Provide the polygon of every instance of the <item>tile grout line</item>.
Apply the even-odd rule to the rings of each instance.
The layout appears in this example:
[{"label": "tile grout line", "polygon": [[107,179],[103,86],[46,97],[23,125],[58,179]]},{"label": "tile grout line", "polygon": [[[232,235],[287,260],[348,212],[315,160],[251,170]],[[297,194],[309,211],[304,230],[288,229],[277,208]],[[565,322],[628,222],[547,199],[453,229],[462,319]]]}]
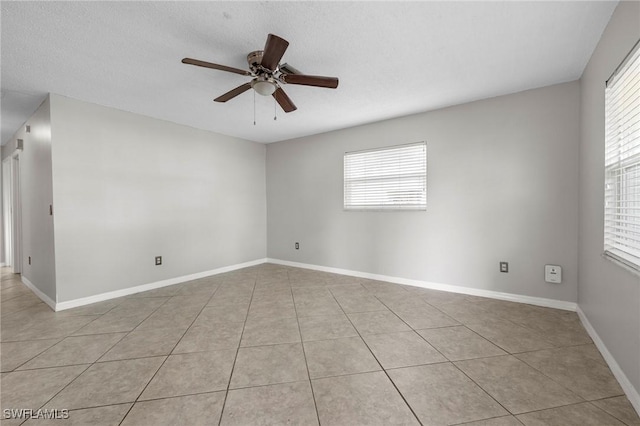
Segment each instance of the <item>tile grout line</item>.
[{"label": "tile grout line", "polygon": [[[62,392],[73,383],[81,376],[90,368],[98,362],[92,362],[94,363],[86,364],[88,368],[86,368],[72,380],[64,386],[42,405],[38,408],[40,409],[49,403]],[[78,331],[86,326],[90,324],[101,317],[107,313],[100,315],[92,321],[78,328],[74,333]],[[156,311],[154,310],[149,316]],[[85,365],[84,363],[79,365]],[[130,333],[128,331],[127,335]],[[149,317],[147,316],[145,319]],[[123,338],[127,336],[125,335]]]},{"label": "tile grout line", "polygon": [[[419,333],[414,330],[410,325],[400,318],[404,323],[408,326],[419,336],[427,343],[432,347],[442,356],[446,359],[449,364],[450,364],[459,371],[465,376],[467,377],[492,400],[494,401],[508,413],[512,414],[511,412],[492,396],[482,387],[477,383],[456,365],[454,361],[452,361],[441,352],[434,346],[429,343],[426,338]],[[379,299],[382,304],[386,306],[389,310],[393,312],[384,301],[380,300],[376,295],[373,296]],[[467,327],[461,322],[452,318],[456,321],[460,322],[460,325]],[[488,358],[487,357],[475,358],[478,359]],[[437,309],[435,306],[430,305],[426,302],[424,302],[433,307]],[[482,420],[483,419],[477,419],[473,421]],[[438,309],[441,312],[446,315],[446,314]],[[504,356],[503,354],[498,356]],[[508,352],[506,353],[511,355]],[[395,387],[395,382],[394,385]]]},{"label": "tile grout line", "polygon": [[[313,378],[314,381],[318,381],[328,379],[355,376],[365,374],[381,372],[385,371],[383,367],[379,369],[371,370],[354,372],[350,373],[335,374],[324,376],[317,377]],[[410,367],[397,367],[399,368],[388,369],[390,370],[394,370],[408,368]],[[440,363],[426,364],[421,365],[432,365],[441,364],[445,362],[438,362]],[[354,339],[360,336],[353,336],[349,339]],[[375,355],[374,358],[375,360]]]},{"label": "tile grout line", "polygon": [[[108,333],[96,335],[67,336],[56,343],[22,364],[17,367],[10,372],[30,371],[46,369],[51,368],[56,368],[74,366],[90,364],[98,363],[101,357],[103,356],[116,345],[122,341],[126,337],[127,333],[123,332],[118,332],[114,333]],[[49,350],[52,349],[60,344],[64,341],[69,338],[74,338],[92,336],[102,336],[109,334],[124,334],[119,340],[115,342],[104,351],[95,361],[87,363],[77,363],[58,365],[52,365],[41,367],[19,369],[33,360]]]},{"label": "tile grout line", "polygon": [[[385,302],[380,299],[375,295],[372,297],[374,297],[399,319],[412,331],[416,334],[422,339],[437,352],[446,360],[449,362],[453,362],[447,357],[439,350],[434,346],[415,329],[409,324],[396,314]],[[433,327],[436,328],[446,328],[444,327]],[[452,325],[447,327],[453,327]],[[384,334],[382,333],[376,333],[379,334]]]},{"label": "tile grout line", "polygon": [[[474,420],[474,421],[459,423],[453,424],[449,426],[463,426],[472,424],[477,422],[478,420]],[[478,421],[485,421],[503,418],[506,417],[510,417],[509,415],[506,415],[502,416],[497,416],[485,419],[480,420]],[[515,415],[511,415],[511,417],[517,421],[519,425],[524,425]]]},{"label": "tile grout line", "polygon": [[[193,396],[212,394],[226,392],[223,390],[213,390],[215,391],[210,391],[194,392],[177,395],[157,397],[143,400],[134,402],[132,403],[143,403],[155,401],[159,401],[169,399],[174,399]],[[108,404],[102,406],[118,405],[123,403],[118,403],[116,404]]]},{"label": "tile grout line", "polygon": [[[559,346],[553,343],[551,348],[532,350],[520,352],[510,352],[501,347],[468,327],[466,323],[461,322],[459,326],[463,326],[482,339],[485,340],[499,348],[505,350],[506,354],[453,361],[444,356],[445,361],[452,364],[475,384],[487,394],[488,392],[463,371],[456,363],[473,360],[493,358],[500,356],[511,356],[539,373],[543,376],[560,386],[565,389],[565,386],[548,376],[543,372],[525,361],[519,358],[518,355],[543,351],[551,351],[574,347],[593,345],[593,341],[589,342],[574,344],[566,346]],[[176,294],[167,298],[164,302],[156,308],[133,329],[125,332],[117,331],[106,333],[93,333],[85,335],[71,336],[66,334],[61,338],[53,338],[58,341],[7,373],[18,372],[18,369],[50,349],[59,345],[66,339],[70,337],[78,337],[104,335],[118,333],[124,334],[119,341],[114,343],[111,347],[115,346],[133,332],[138,329],[140,325],[156,312],[172,298],[182,294]],[[367,343],[358,329],[353,324],[349,316],[337,300],[336,295],[327,284],[331,281],[324,279],[325,285],[311,286],[300,286],[295,288],[302,290],[325,289],[330,293],[356,332],[379,365],[385,373],[416,418],[417,417],[413,410],[388,374],[387,370],[392,370],[395,368],[387,369],[384,368]],[[141,395],[158,373],[158,372],[194,323],[197,318],[208,305],[214,295],[223,285],[219,283],[215,290],[206,303],[200,310],[198,314],[185,331],[172,350],[159,367],[136,400],[132,402],[120,402],[101,406],[83,407],[73,408],[69,411],[76,411],[100,407],[113,406],[125,404],[131,404],[131,405],[122,419],[121,423],[123,422]],[[618,397],[624,397],[624,394],[607,396],[592,400],[587,400],[578,395],[570,389],[567,388],[570,394],[577,395],[581,401],[562,405],[534,410],[517,414],[519,415],[557,409],[564,407],[587,403],[610,416],[617,419],[617,417],[605,410],[597,406],[594,402]],[[57,366],[34,368],[20,371],[36,371],[41,369],[70,367],[87,365],[87,368],[83,370],[72,380],[60,390],[53,395],[43,406],[44,407],[49,403],[94,365],[99,363],[100,356],[96,361],[86,364],[73,364],[62,366]],[[318,410],[309,372],[309,368],[303,341],[302,342],[301,329],[297,310],[294,299],[294,308],[304,356],[310,383],[318,420],[319,421]],[[222,409],[220,413],[220,419],[218,423],[222,423],[222,418],[226,402],[230,388],[230,383],[240,347],[239,343],[229,379],[225,393]],[[254,278],[252,293],[249,303],[249,307],[243,323],[243,328],[240,339],[241,341],[249,315],[250,308],[255,293],[258,288],[258,283],[256,278]],[[100,319],[105,315],[117,308],[121,304],[118,304],[101,314],[96,315],[96,317],[88,323],[80,327],[77,331]],[[213,391],[209,392],[200,392],[184,395],[177,395],[160,398],[155,398],[148,401],[151,401],[182,397],[192,395],[215,393],[221,391]],[[381,302],[385,309],[390,311],[404,323],[408,324],[383,302],[368,288],[364,287],[367,293],[372,294],[374,298]],[[509,319],[508,317],[499,317],[500,320],[513,324],[516,326],[524,328],[533,333],[538,333],[536,331]],[[434,350],[442,355],[442,353],[436,348],[415,329],[409,325],[409,329],[420,336],[427,343],[434,348]],[[443,313],[443,315],[450,316],[436,306],[421,298],[424,303]],[[31,306],[7,315],[8,318],[34,307]],[[362,374],[368,372],[359,372],[350,374],[324,377],[319,379]],[[487,395],[492,399],[509,413],[504,406],[490,395]],[[34,339],[32,340],[16,341],[18,342],[33,342],[46,339]],[[446,326],[444,327],[433,327],[424,330],[442,328],[453,327],[455,326]],[[153,356],[144,356],[146,357],[128,358],[129,359],[149,358]],[[126,360],[126,358],[121,360],[103,361],[103,362],[114,362]],[[289,269],[294,270],[293,268],[284,268],[289,277]],[[337,292],[339,288],[345,288],[341,286],[334,285]],[[392,334],[395,332],[387,332],[385,333],[373,333],[376,334]],[[293,299],[293,287],[289,287]],[[432,365],[438,363],[430,363],[428,364],[418,364],[421,365]],[[270,289],[265,287],[268,295]],[[406,291],[408,291],[404,286],[400,286]],[[334,339],[319,339],[322,340],[336,340]],[[258,387],[256,386],[248,386],[247,388]],[[396,368],[410,368],[410,366]],[[271,345],[258,345],[261,346],[273,346]],[[317,317],[318,315],[312,315],[311,317]],[[378,312],[376,311],[364,311],[367,312]],[[195,351],[198,352],[209,352],[207,351]],[[305,281],[304,276],[301,281]],[[1,342],[3,343],[11,343],[12,342]],[[94,315],[85,315],[89,317]],[[287,384],[292,382],[283,382]],[[505,311],[505,315],[509,313]],[[381,293],[382,297],[385,294]],[[109,351],[109,348],[105,353]]]},{"label": "tile grout line", "polygon": [[87,367],[81,372],[72,380],[66,385],[57,392],[49,399],[38,408],[41,409],[49,403],[57,396],[69,386],[74,382],[83,374],[94,364],[92,363],[90,364],[79,364],[82,365],[87,365]]},{"label": "tile grout line", "polygon": [[[555,379],[551,377],[541,370],[532,365],[516,356],[518,354],[509,354],[529,367],[533,369],[559,386],[566,390],[570,393],[574,395],[583,400],[583,402],[589,402],[591,401],[579,394],[575,391],[567,387]],[[624,391],[619,395],[614,395],[609,397],[612,397],[624,395]],[[566,405],[571,405],[575,403],[565,404]],[[598,361],[593,361],[596,362]]]},{"label": "tile grout line", "polygon": [[[0,294],[0,298],[2,299],[2,302],[7,302],[21,297],[31,295],[28,293],[24,293],[22,294],[15,294],[7,296],[8,295],[1,296]],[[0,290],[3,291],[5,291],[11,288],[13,288],[17,286],[13,286],[5,289]]]},{"label": "tile grout line", "polygon": [[[493,396],[471,377],[458,366],[455,362],[451,362],[452,365],[479,388],[480,390],[492,400],[496,402],[501,408],[505,410],[505,412],[511,415],[515,416],[515,414],[513,413],[495,398]],[[477,358],[480,359],[484,359],[482,358]],[[500,355],[503,356],[505,355]]]},{"label": "tile grout line", "polygon": [[[185,330],[182,335],[177,341],[171,350],[149,380],[135,399],[131,406],[127,411],[119,423],[119,426],[123,423],[141,396],[162,368],[173,352],[186,333],[196,320],[198,316],[202,313],[202,311],[206,306],[206,302],[198,314],[194,318],[190,325]],[[165,302],[160,305],[147,317],[130,332],[131,333],[135,330],[145,321],[152,315],[156,312],[163,306],[172,298],[176,296],[175,295],[168,298]],[[219,290],[220,284],[219,284],[209,298],[207,299],[207,303],[210,301],[214,294]]]},{"label": "tile grout line", "polygon": [[[473,329],[465,322],[456,319],[452,317],[444,311],[438,307],[434,305],[430,305],[439,311],[448,316],[459,322],[463,326],[468,329],[475,334],[499,348],[510,355],[514,354],[506,348],[482,335]],[[506,319],[500,317],[499,319],[510,323],[514,325],[522,327],[516,323]],[[487,312],[488,315],[492,315],[488,311]],[[554,349],[556,345],[552,345]],[[525,330],[530,331],[529,328]],[[429,302],[424,302],[427,303]],[[549,343],[551,342],[546,342]]]},{"label": "tile grout line", "polygon": [[[593,342],[589,343],[574,344],[563,346],[555,346],[551,348],[537,349],[518,352],[513,352],[514,355],[519,354],[525,354],[543,351],[549,351],[560,350],[568,348],[576,348],[582,346],[594,346],[597,351],[597,348]],[[606,365],[606,361],[602,360],[603,361],[596,361]],[[602,357],[599,351],[598,349],[598,353]]]},{"label": "tile grout line", "polygon": [[[632,426],[634,425],[630,425],[612,413],[611,413],[593,403],[596,401],[599,401],[610,398],[616,398],[621,396],[614,396],[616,397],[612,397],[600,398],[602,399],[588,401],[588,403],[595,407],[597,409],[603,412],[617,420],[626,426]],[[633,407],[632,410],[634,410]]]},{"label": "tile grout line", "polygon": [[[483,357],[468,358],[455,360],[451,360],[452,362],[456,361],[460,361],[474,359],[486,358],[498,356],[502,356],[508,354],[512,354],[505,349],[501,347],[496,343],[493,342],[481,335],[476,332],[463,323],[460,323],[460,325],[448,327],[440,327],[442,328],[446,328],[463,327],[467,330],[475,335],[481,339],[501,350],[506,353],[502,354],[494,355]],[[429,329],[422,329],[414,330],[419,334],[419,330],[432,330],[437,328],[431,328]],[[422,337],[428,341],[423,335]]]},{"label": "tile grout line", "polygon": [[[22,371],[29,371],[30,369],[23,370],[19,370],[19,368],[23,366],[39,356],[48,350],[52,348],[62,342],[65,338],[62,338],[57,342],[50,346],[46,348],[32,357],[21,363],[11,370],[6,372],[2,372],[2,373],[6,373]],[[37,340],[30,340],[32,341],[26,340],[28,341],[8,342],[0,342],[0,343],[4,344],[9,343],[19,343],[24,342],[39,341]],[[41,340],[48,340],[46,339],[38,339]],[[77,364],[75,365],[79,365],[81,364]]]},{"label": "tile grout line", "polygon": [[[95,333],[83,335],[69,335],[63,338],[57,343],[51,346],[14,369],[10,372],[31,371],[53,368],[63,368],[67,367],[87,365],[85,369],[66,385],[57,392],[39,408],[43,407],[50,402],[64,390],[74,382],[91,367],[96,364],[100,364],[127,360],[160,357],[158,356],[148,356],[118,360],[113,360],[100,362],[98,361],[102,356],[126,337],[137,328],[137,326],[132,330],[125,332],[121,331],[108,333]],[[52,366],[33,369],[18,370],[16,369],[30,361],[44,352],[59,344],[68,337],[80,337],[111,334],[123,333],[123,336],[101,355],[96,361],[89,363],[74,364],[58,366]],[[93,320],[70,333],[75,333],[118,307],[124,300],[120,304],[116,305],[105,312],[99,315]],[[148,316],[143,319],[141,324],[174,296],[166,297],[167,300],[150,312]],[[133,404],[127,412],[127,415],[136,401],[127,401],[118,403],[102,405],[107,406],[125,404]],[[75,411],[95,407],[79,407],[68,411]],[[47,340],[45,339],[35,339],[38,340]]]},{"label": "tile grout line", "polygon": [[[98,333],[91,333],[78,335],[80,336],[98,334],[107,334],[121,332],[126,332],[127,335],[134,331],[140,324],[145,321],[166,303],[172,297],[167,297],[165,301],[152,310],[141,322],[132,329],[127,331],[117,331]],[[120,306],[120,304],[115,306],[88,323],[74,331],[69,337],[72,337],[74,332],[75,333],[79,332],[83,329],[101,318]],[[125,303],[125,300],[121,301]],[[131,300],[130,298],[126,300]]]},{"label": "tile grout line", "polygon": [[[615,416],[596,406],[593,402],[601,399],[591,401],[585,400],[577,402],[546,408],[528,411],[516,414],[511,413],[514,417],[528,414],[558,409],[567,407],[580,405],[584,404],[588,404],[592,405],[599,410],[621,422],[626,425],[626,423]],[[624,395],[620,395],[616,397],[623,396]],[[607,399],[606,397],[602,399]]]},{"label": "tile grout line", "polygon": [[222,422],[223,417],[226,404],[230,390],[230,384],[232,379],[240,348],[241,348],[242,340],[245,330],[248,319],[250,307],[253,300],[254,295],[256,287],[257,277],[257,271],[253,278],[253,284],[250,298],[249,303],[243,324],[242,330],[236,351],[231,370],[227,384],[224,398],[218,422],[218,426],[220,426]]},{"label": "tile grout line", "polygon": [[[43,304],[41,305],[48,307],[46,308],[52,312],[55,312],[51,307],[44,302],[40,301],[32,305],[26,306],[13,312],[11,312],[0,318],[5,318],[21,312],[23,312],[31,308],[33,308],[37,306]],[[29,290],[34,297],[37,297],[30,289]],[[24,297],[29,295],[23,295],[19,297]],[[5,302],[8,302],[14,299],[10,299]],[[4,299],[1,303],[5,303]]]},{"label": "tile grout line", "polygon": [[[469,330],[483,339],[505,351],[507,353],[502,355],[497,355],[489,357],[472,358],[475,359],[492,358],[500,356],[512,356],[517,359],[523,362],[516,355],[521,353],[534,352],[545,350],[556,350],[571,347],[585,346],[593,343],[594,342],[589,342],[564,346],[559,346],[551,342],[547,342],[553,347],[550,348],[534,350],[535,351],[513,352],[513,353],[503,348],[499,345],[480,335],[475,331],[469,328],[464,322],[460,322],[459,326],[463,326]],[[548,376],[541,371],[530,365],[525,362],[525,363],[551,380],[555,383],[568,390],[572,394],[577,396],[584,401],[578,403],[584,403],[586,402],[591,403],[594,401],[587,400],[561,384],[552,378]],[[526,329],[526,330],[531,332],[538,333],[536,330],[533,330],[509,319],[504,317],[499,317],[500,321],[501,320]],[[423,302],[432,307],[443,313],[444,315],[449,316],[446,312],[442,312],[437,306],[429,304],[428,301],[423,300]],[[375,297],[386,307],[397,316],[399,316],[390,308],[374,293],[374,297]],[[569,405],[573,405],[577,403],[571,403],[555,407],[546,408],[549,409],[557,408]],[[464,360],[452,361],[445,357],[450,363],[455,365],[459,369],[455,362],[462,361],[468,361]],[[605,397],[601,399],[623,396],[625,395],[623,394]],[[471,380],[486,393],[488,393],[485,390],[469,377],[470,381]],[[410,326],[409,326],[415,333],[417,331]],[[502,406],[498,401],[495,402]],[[444,328],[442,327],[433,327],[436,328]],[[465,376],[466,376],[466,373],[462,372]],[[490,394],[489,396],[495,400]],[[366,286],[365,288],[370,291]],[[423,336],[420,336],[425,340]],[[376,334],[381,334],[380,332]],[[428,365],[427,363],[423,365]],[[510,413],[507,409],[506,411]],[[536,411],[541,411],[540,409]],[[402,318],[400,318],[403,322]]]},{"label": "tile grout line", "polygon": [[[311,377],[309,369],[305,346],[304,345],[304,341],[302,336],[300,324],[296,305],[295,304],[295,297],[292,289],[292,296],[294,308],[296,315],[296,320],[300,337],[300,344],[303,351],[303,355],[308,376],[308,381],[311,391],[317,420],[319,425],[321,424],[315,394],[311,380]],[[287,278],[290,284],[289,270],[287,271]]]},{"label": "tile grout line", "polygon": [[[486,394],[503,408],[510,414],[514,416],[517,414],[512,413],[491,395],[478,383],[464,372],[455,362],[492,358],[503,356],[512,356],[540,373],[544,376],[568,391],[572,394],[583,400],[582,402],[566,404],[558,406],[546,408],[541,410],[534,410],[530,412],[535,412],[588,402],[589,403],[592,401],[587,400],[570,389],[548,376],[538,369],[522,360],[516,356],[516,354],[537,352],[544,350],[553,350],[562,349],[566,347],[573,347],[589,345],[594,343],[588,343],[573,345],[559,347],[552,343],[552,348],[540,349],[531,351],[517,352],[511,352],[481,335],[474,330],[470,328],[462,321],[456,320],[461,324],[458,326],[463,326],[483,339],[505,351],[507,354],[453,361],[448,359],[445,355],[445,358],[482,390]],[[523,326],[504,317],[498,317],[500,319],[521,327]],[[446,312],[444,312],[434,305],[432,305],[422,299],[426,303],[446,315],[449,316]],[[376,296],[373,296],[380,300],[380,302],[393,312],[385,303]],[[429,343],[427,340],[416,331],[417,334]],[[523,328],[532,331],[527,326]],[[615,396],[622,396],[623,394]],[[519,415],[526,413],[519,413]]]},{"label": "tile grout line", "polygon": [[[383,372],[398,394],[402,399],[411,412],[418,423],[422,426],[423,424],[422,422],[414,410],[408,402],[405,397],[391,378],[379,360],[373,352],[365,340],[362,336],[361,332],[356,328],[351,319],[346,313],[335,297],[335,295],[329,289],[329,292],[336,302],[340,308],[347,319],[355,330],[361,340],[367,348],[380,367],[382,372]],[[393,311],[392,311],[383,303],[383,304],[392,313],[397,316]],[[378,298],[377,298],[374,293],[374,297],[382,303]],[[368,287],[366,291],[369,291]],[[401,318],[399,319],[404,322]]]},{"label": "tile grout line", "polygon": [[[98,320],[112,311],[122,304],[125,300],[123,299],[121,302],[101,314],[98,315],[95,319],[73,331],[68,337],[76,337],[72,334],[80,331],[84,328],[88,326]],[[97,334],[111,334],[109,333],[94,333]],[[154,309],[150,315],[154,312],[156,311]],[[130,331],[134,330],[131,330],[127,332],[126,331],[127,335]],[[73,315],[69,315],[70,317]],[[94,334],[90,334],[88,335],[92,335]],[[82,315],[77,315],[80,316]]]},{"label": "tile grout line", "polygon": [[[586,403],[591,403],[592,401],[586,399],[569,389],[559,383],[537,369],[516,357],[513,354],[509,353],[506,355],[501,355],[490,357],[478,358],[473,360],[481,359],[501,357],[511,356],[517,359],[540,373],[546,378],[550,380],[581,400],[581,401],[558,405],[556,406],[550,407],[518,413],[514,413],[509,410],[492,396],[478,383],[458,366],[455,362],[473,361],[471,360],[464,360],[452,362],[452,364],[486,393],[506,410],[510,414],[514,416],[536,412],[559,408],[574,405]],[[622,396],[623,394],[615,396]]]},{"label": "tile grout line", "polygon": [[[470,360],[464,360],[452,361],[445,356],[454,367],[470,380],[490,398],[494,401],[508,413],[514,416],[516,415],[509,410],[478,383],[459,367],[455,362],[466,361]],[[484,359],[488,358],[492,358],[500,356],[513,356],[513,354],[502,347],[496,343],[491,341],[478,333],[474,330],[470,328],[463,322],[456,319],[452,317],[456,321],[460,322],[460,325],[465,327],[475,334],[479,336],[483,339],[493,344],[497,347],[506,352],[506,354],[487,357],[482,357],[471,359],[472,360]],[[425,302],[439,311],[448,316],[445,312],[441,310],[425,301]],[[425,338],[418,333],[422,338],[426,340]]]},{"label": "tile grout line", "polygon": [[[43,370],[55,368],[61,368],[77,366],[99,364],[105,364],[117,362],[122,361],[128,361],[140,359],[156,358],[166,356],[168,355],[146,355],[133,358],[127,358],[99,361],[84,363],[69,364],[65,365],[43,367],[12,371],[11,373],[17,373],[22,372]],[[207,352],[205,351],[199,351],[202,352]]]}]

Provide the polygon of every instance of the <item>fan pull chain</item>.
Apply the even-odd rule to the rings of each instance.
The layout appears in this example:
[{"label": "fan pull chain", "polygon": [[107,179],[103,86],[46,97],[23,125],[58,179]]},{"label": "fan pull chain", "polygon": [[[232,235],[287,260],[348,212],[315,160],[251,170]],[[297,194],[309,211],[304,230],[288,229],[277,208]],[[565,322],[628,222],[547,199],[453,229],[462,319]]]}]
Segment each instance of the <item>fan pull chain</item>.
[{"label": "fan pull chain", "polygon": [[276,101],[274,97],[274,121],[278,120],[277,119],[277,110]]},{"label": "fan pull chain", "polygon": [[253,124],[255,127],[256,123],[256,100],[255,89],[253,92],[253,100],[254,100],[253,104],[254,108],[253,115]]}]

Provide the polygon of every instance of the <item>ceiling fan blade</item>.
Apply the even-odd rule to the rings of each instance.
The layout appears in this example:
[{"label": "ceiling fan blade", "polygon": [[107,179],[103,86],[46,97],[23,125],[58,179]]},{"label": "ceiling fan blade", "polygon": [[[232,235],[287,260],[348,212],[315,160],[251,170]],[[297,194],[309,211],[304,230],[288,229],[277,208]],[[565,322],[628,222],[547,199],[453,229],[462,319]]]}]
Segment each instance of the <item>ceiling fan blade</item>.
[{"label": "ceiling fan blade", "polygon": [[263,67],[273,71],[275,70],[284,54],[289,44],[289,42],[273,34],[269,34],[264,48],[261,64]]},{"label": "ceiling fan blade", "polygon": [[225,102],[243,93],[251,88],[251,83],[246,83],[240,86],[239,86],[224,94],[213,100],[216,102]]},{"label": "ceiling fan blade", "polygon": [[337,88],[339,82],[338,78],[332,77],[317,76],[298,74],[283,74],[279,77],[282,81],[288,84],[294,84],[312,86],[330,88]]},{"label": "ceiling fan blade", "polygon": [[289,64],[285,63],[280,65],[279,69],[281,73],[286,74],[304,74]]},{"label": "ceiling fan blade", "polygon": [[250,76],[251,74],[249,71],[217,64],[198,60],[190,58],[183,58],[182,63],[213,69],[230,72],[243,75]]},{"label": "ceiling fan blade", "polygon": [[296,110],[297,108],[282,88],[278,88],[272,95],[284,111],[288,113]]}]

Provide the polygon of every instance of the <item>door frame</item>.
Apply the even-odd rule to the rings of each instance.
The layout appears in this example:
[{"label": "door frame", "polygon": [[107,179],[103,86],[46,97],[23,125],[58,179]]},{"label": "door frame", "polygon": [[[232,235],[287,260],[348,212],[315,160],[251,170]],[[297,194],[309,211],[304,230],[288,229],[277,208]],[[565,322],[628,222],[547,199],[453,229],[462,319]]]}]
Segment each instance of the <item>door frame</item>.
[{"label": "door frame", "polygon": [[3,217],[4,221],[3,226],[4,235],[5,265],[11,267],[13,273],[22,273],[22,228],[20,170],[20,150],[13,154],[2,161],[3,185],[2,183],[3,205]]},{"label": "door frame", "polygon": [[6,267],[13,267],[13,260],[12,225],[13,221],[12,216],[12,192],[11,188],[12,174],[12,169],[11,165],[12,161],[12,157],[8,157],[2,161],[2,184],[3,218],[3,240],[4,262]]}]

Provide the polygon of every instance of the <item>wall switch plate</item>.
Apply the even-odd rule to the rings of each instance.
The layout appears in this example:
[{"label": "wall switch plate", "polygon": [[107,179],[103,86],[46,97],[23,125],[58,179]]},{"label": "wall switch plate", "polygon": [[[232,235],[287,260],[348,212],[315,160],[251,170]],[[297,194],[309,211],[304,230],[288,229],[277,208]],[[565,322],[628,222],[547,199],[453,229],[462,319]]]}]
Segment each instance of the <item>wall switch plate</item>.
[{"label": "wall switch plate", "polygon": [[562,283],[562,268],[557,265],[545,265],[545,282],[552,283]]},{"label": "wall switch plate", "polygon": [[156,266],[161,265],[162,265],[162,256],[156,256],[155,259],[155,264]]},{"label": "wall switch plate", "polygon": [[295,245],[295,249],[298,250],[299,248],[299,242],[296,242]]},{"label": "wall switch plate", "polygon": [[508,273],[509,271],[508,262],[500,262],[500,272],[504,273]]}]

